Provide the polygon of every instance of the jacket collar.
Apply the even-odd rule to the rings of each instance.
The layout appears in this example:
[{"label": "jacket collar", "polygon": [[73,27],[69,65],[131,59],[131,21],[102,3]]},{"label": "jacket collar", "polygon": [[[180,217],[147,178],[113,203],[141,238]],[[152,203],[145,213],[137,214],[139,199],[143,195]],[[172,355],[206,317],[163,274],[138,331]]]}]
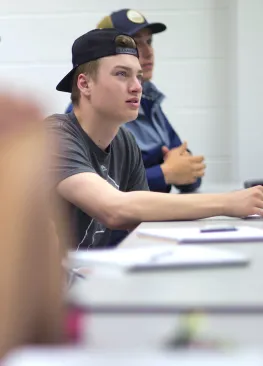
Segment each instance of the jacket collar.
[{"label": "jacket collar", "polygon": [[[152,82],[148,81],[147,81],[143,83],[142,99],[143,98],[153,101],[154,105],[154,107],[161,104],[165,97],[165,95],[159,91],[155,85]],[[140,114],[144,114],[144,112],[142,106],[140,106],[139,111]]]}]

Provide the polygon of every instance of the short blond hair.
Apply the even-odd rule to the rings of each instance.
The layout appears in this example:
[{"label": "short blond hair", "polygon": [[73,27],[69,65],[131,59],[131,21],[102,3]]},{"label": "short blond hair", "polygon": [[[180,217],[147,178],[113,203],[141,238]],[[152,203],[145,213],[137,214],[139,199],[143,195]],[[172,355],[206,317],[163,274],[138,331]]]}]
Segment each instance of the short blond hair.
[{"label": "short blond hair", "polygon": [[71,100],[74,106],[79,104],[80,95],[80,91],[77,84],[78,78],[80,74],[84,74],[89,76],[93,79],[96,80],[97,75],[99,67],[99,60],[95,60],[83,64],[78,67],[75,72],[73,79],[71,96]]}]

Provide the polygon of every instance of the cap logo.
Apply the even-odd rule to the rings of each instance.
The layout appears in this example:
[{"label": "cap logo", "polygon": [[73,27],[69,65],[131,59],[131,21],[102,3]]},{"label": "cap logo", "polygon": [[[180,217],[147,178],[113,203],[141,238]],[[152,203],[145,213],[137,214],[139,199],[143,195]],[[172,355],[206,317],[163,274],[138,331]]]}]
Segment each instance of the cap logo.
[{"label": "cap logo", "polygon": [[138,11],[134,10],[128,10],[127,13],[127,17],[131,22],[140,24],[145,22],[145,19],[144,18]]}]

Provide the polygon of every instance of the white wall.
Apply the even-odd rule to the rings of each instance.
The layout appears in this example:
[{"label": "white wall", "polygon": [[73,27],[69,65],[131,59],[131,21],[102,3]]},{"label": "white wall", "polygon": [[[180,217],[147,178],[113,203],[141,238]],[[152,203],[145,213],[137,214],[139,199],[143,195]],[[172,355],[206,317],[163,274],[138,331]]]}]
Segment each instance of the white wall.
[{"label": "white wall", "polygon": [[[168,31],[153,38],[156,49],[156,67],[154,79],[157,85],[167,96],[164,107],[171,121],[183,140],[187,140],[193,152],[205,155],[207,164],[206,182],[227,182],[232,179],[232,167],[237,165],[232,160],[235,155],[231,141],[231,127],[228,123],[235,123],[230,117],[229,105],[231,97],[228,92],[230,83],[229,73],[231,62],[229,55],[229,19],[231,0],[150,0],[138,1],[116,0],[109,2],[102,0],[98,2],[90,0],[48,0],[40,2],[31,0],[17,1],[1,0],[0,13],[0,79],[12,80],[14,86],[25,86],[44,101],[45,113],[63,112],[69,101],[69,95],[55,91],[56,84],[71,67],[71,45],[75,38],[94,27],[101,17],[113,10],[130,6],[143,12],[150,21],[162,21],[168,25]],[[239,134],[241,140],[246,134],[246,130],[242,129]],[[242,94],[240,101],[247,99],[248,95]],[[244,34],[243,43],[250,42],[251,38],[246,39]],[[257,2],[255,0],[244,0],[243,3]],[[241,68],[246,68],[246,63],[238,65]],[[241,10],[238,17],[242,18]],[[245,77],[241,82],[246,83]]]},{"label": "white wall", "polygon": [[[227,98],[226,91],[228,86],[227,73],[228,66],[227,41],[227,27],[229,6],[228,1],[186,1],[173,1],[173,10],[162,10],[159,16],[168,26],[167,34],[158,35],[155,42],[158,60],[155,78],[157,85],[167,94],[167,100],[165,104],[165,109],[172,123],[182,138],[187,140],[191,149],[196,153],[205,155],[207,166],[206,181],[215,182],[228,182],[231,178],[231,168],[232,164],[228,130],[227,105]],[[158,18],[156,13],[152,12],[154,18]]]},{"label": "white wall", "polygon": [[263,0],[238,0],[237,5],[237,103],[237,119],[238,121],[237,138],[238,171],[240,180],[255,178],[263,178],[263,166],[262,162],[263,154]]}]

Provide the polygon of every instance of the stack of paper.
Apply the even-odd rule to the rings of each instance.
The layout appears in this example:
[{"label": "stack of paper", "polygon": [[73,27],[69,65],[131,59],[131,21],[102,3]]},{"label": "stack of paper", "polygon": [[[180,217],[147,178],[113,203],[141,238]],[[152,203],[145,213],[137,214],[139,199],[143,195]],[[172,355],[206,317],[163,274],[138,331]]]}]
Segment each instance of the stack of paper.
[{"label": "stack of paper", "polygon": [[263,231],[262,229],[246,226],[236,226],[236,231],[220,231],[202,232],[200,227],[180,228],[158,228],[140,229],[136,232],[138,236],[155,238],[171,240],[176,241],[180,243],[192,243],[235,242],[242,242],[263,241]]},{"label": "stack of paper", "polygon": [[239,253],[231,251],[193,245],[186,246],[166,246],[150,248],[118,249],[97,250],[70,252],[69,255],[69,264],[74,267],[107,266],[113,266],[127,271],[131,271],[166,268],[183,268],[205,266],[243,265],[248,263],[249,261],[247,257]]}]

